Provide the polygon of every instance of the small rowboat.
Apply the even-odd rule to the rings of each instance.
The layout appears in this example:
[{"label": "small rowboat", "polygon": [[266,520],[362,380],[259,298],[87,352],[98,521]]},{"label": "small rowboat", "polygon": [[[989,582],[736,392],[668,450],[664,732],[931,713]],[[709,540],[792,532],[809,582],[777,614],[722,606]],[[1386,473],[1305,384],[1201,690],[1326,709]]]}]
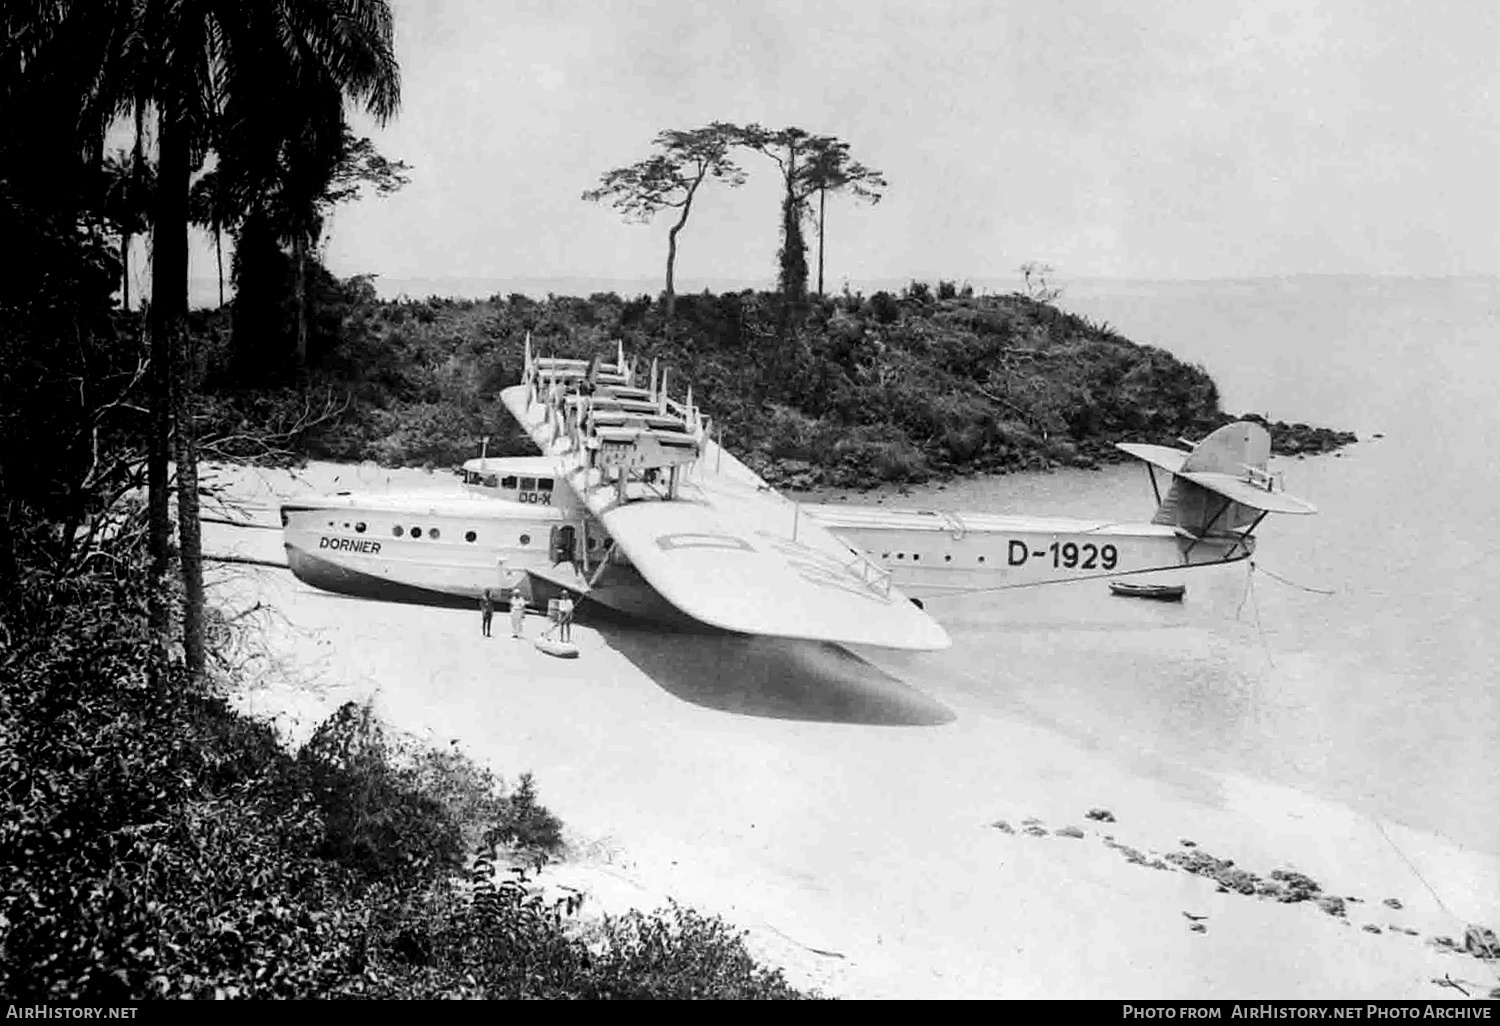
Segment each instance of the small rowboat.
[{"label": "small rowboat", "polygon": [[547,654],[560,658],[577,658],[580,652],[573,642],[562,641],[543,636],[537,638],[534,643],[537,649]]},{"label": "small rowboat", "polygon": [[1185,586],[1178,585],[1143,584],[1113,581],[1108,585],[1112,593],[1119,596],[1145,598],[1161,601],[1181,601],[1185,593]]}]

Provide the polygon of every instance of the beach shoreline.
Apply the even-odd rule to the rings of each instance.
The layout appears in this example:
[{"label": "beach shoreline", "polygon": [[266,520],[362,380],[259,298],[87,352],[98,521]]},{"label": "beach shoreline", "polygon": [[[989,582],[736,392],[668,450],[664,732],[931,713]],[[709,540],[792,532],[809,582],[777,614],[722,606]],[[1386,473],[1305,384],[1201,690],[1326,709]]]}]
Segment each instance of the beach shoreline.
[{"label": "beach shoreline", "polygon": [[[923,679],[920,660],[763,639],[674,634],[606,623],[576,627],[580,659],[559,661],[509,637],[481,638],[477,612],[366,602],[318,592],[273,569],[220,566],[212,600],[235,611],[262,603],[259,629],[270,675],[234,701],[296,744],[344,701],[368,701],[395,728],[442,745],[451,741],[507,779],[534,772],[542,800],[566,823],[571,855],[543,869],[534,883],[554,894],[585,893],[583,915],[658,907],[671,899],[749,930],[747,946],[796,985],[838,997],[1347,998],[1456,998],[1446,978],[1481,997],[1500,984],[1500,963],[1442,949],[1432,938],[1448,936],[1461,947],[1467,924],[1500,925],[1500,860],[1291,789],[1154,756],[1125,760]],[[267,516],[279,495],[344,489],[457,487],[447,475],[314,464],[295,473],[216,467],[215,479]],[[1342,912],[1221,889],[1195,854],[1229,861],[1267,883],[1276,869],[1304,875],[1344,902]],[[280,533],[216,526],[205,534],[210,552],[275,557]]]}]

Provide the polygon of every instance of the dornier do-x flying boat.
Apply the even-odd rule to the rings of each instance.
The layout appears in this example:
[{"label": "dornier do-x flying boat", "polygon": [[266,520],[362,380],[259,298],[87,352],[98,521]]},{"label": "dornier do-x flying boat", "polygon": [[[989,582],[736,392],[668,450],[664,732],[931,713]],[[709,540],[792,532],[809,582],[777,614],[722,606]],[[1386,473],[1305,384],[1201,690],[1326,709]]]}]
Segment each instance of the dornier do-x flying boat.
[{"label": "dornier do-x flying boat", "polygon": [[501,400],[544,455],[467,460],[460,471],[465,489],[452,495],[346,493],[281,506],[288,565],[298,578],[321,589],[373,598],[451,604],[474,604],[484,590],[519,591],[533,601],[566,592],[640,618],[699,622],[734,632],[913,650],[947,648],[949,636],[921,605],[925,597],[1236,562],[1254,553],[1254,531],[1268,513],[1311,514],[1314,507],[1285,493],[1267,467],[1271,443],[1266,428],[1251,422],[1230,423],[1187,449],[1122,443],[1119,448],[1147,463],[1159,506],[1149,524],[793,503],[717,444],[710,419],[694,405],[690,387],[682,402],[669,397],[665,372],[637,375],[618,346],[614,362],[535,357],[527,340],[523,382],[502,392]]}]

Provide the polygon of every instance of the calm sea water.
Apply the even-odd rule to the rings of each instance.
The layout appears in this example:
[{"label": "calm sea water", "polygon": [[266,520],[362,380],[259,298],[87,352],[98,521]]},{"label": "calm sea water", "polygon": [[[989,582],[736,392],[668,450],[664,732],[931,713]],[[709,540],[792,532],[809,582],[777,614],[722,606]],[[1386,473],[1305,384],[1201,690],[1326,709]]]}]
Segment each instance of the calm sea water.
[{"label": "calm sea water", "polygon": [[[1500,444],[1494,407],[1500,392],[1500,280],[1306,279],[1226,283],[1093,284],[1072,288],[1061,305],[1206,367],[1220,384],[1226,408],[1357,431],[1361,441],[1338,456],[1273,460],[1291,492],[1317,503],[1320,516],[1268,518],[1253,571],[1244,564],[1169,577],[1189,585],[1181,607],[1113,598],[1096,582],[942,600],[934,606],[955,637],[954,649],[926,659],[952,682],[1099,747],[1193,761],[1289,784],[1489,852],[1500,851]],[[882,497],[887,504],[1147,520],[1154,506],[1144,469],[1124,468],[991,478]]]}]

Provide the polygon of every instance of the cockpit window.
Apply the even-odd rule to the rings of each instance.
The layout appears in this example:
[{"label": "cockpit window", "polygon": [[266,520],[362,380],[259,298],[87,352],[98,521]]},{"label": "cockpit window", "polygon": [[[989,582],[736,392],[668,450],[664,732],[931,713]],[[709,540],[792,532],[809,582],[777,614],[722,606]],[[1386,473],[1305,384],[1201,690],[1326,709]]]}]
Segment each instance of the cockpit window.
[{"label": "cockpit window", "polygon": [[527,477],[520,480],[520,489],[523,491],[532,491],[536,489],[536,479]]},{"label": "cockpit window", "polygon": [[488,475],[483,478],[483,486],[490,488],[494,488],[498,487],[498,479],[497,475]]},{"label": "cockpit window", "polygon": [[546,492],[552,491],[553,487],[553,480],[551,479],[543,478],[538,480],[537,485],[538,490]]},{"label": "cockpit window", "polygon": [[500,483],[500,487],[504,489],[515,489],[517,486],[517,478],[514,476],[505,476]]}]

